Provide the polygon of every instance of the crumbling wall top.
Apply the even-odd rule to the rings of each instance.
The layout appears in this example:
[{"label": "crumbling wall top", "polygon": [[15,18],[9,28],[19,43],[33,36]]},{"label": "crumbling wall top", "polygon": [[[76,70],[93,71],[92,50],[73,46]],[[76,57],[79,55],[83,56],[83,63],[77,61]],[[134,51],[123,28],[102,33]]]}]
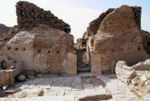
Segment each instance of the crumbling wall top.
[{"label": "crumbling wall top", "polygon": [[17,16],[18,25],[19,29],[26,30],[36,27],[37,27],[41,24],[45,24],[51,27],[64,31],[67,33],[69,33],[71,30],[69,25],[61,20],[62,19],[59,19],[49,11],[45,11],[41,8],[38,7],[32,3],[27,2],[23,1],[19,1],[16,6],[16,10]]}]

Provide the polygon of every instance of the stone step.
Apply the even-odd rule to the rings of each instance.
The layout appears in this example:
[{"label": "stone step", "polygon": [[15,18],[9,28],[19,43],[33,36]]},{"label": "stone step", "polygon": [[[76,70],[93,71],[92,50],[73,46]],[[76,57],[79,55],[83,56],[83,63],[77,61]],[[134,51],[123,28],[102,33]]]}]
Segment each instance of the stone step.
[{"label": "stone step", "polygon": [[90,72],[90,68],[78,68],[78,70],[76,70],[80,73],[81,72]]}]

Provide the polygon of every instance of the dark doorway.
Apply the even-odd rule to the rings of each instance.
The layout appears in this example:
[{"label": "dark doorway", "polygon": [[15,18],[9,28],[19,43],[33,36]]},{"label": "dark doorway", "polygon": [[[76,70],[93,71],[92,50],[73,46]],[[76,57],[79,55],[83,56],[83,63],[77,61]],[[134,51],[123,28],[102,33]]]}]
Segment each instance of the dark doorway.
[{"label": "dark doorway", "polygon": [[90,68],[88,56],[86,50],[87,49],[83,49],[81,50],[77,50],[77,73],[87,73],[91,71]]}]

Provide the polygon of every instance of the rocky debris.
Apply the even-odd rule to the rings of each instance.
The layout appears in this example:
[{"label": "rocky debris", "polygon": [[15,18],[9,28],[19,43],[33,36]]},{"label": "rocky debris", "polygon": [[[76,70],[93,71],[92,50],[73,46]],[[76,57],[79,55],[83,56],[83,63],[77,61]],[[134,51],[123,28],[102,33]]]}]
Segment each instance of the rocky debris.
[{"label": "rocky debris", "polygon": [[0,24],[0,35],[2,34],[6,34],[9,30],[11,28],[4,25],[5,24]]},{"label": "rocky debris", "polygon": [[19,1],[16,6],[17,19],[18,23],[18,28],[21,30],[27,30],[31,29],[35,27],[37,27],[41,24],[45,24],[51,27],[64,31],[67,33],[70,33],[71,30],[69,25],[61,20],[62,19],[59,19],[55,16],[49,11],[45,11],[41,8],[38,7],[32,3],[27,2],[23,1]]},{"label": "rocky debris", "polygon": [[38,89],[30,91],[30,94],[28,91],[27,96],[29,97],[33,97],[36,96],[34,97],[39,96],[43,96],[44,94],[44,93],[43,89]]},{"label": "rocky debris", "polygon": [[4,47],[9,40],[16,34],[19,32],[18,27],[16,26],[14,26],[8,29],[10,30],[8,32],[4,34],[0,34],[0,48]]},{"label": "rocky debris", "polygon": [[132,66],[132,68],[134,68],[136,70],[150,70],[150,59],[145,60],[144,62],[140,62]]},{"label": "rocky debris", "polygon": [[17,77],[17,81],[22,82],[26,80],[26,76],[22,74],[19,74]]},{"label": "rocky debris", "polygon": [[5,87],[5,86],[9,87],[14,85],[15,79],[14,81],[16,74],[17,76],[19,72],[18,63],[16,62],[12,59],[7,56],[5,56],[1,55],[0,58],[0,85],[1,87]]},{"label": "rocky debris", "polygon": [[[20,68],[22,71],[22,69],[28,72],[32,72],[31,71],[36,74],[49,74],[54,75],[52,74],[58,75],[59,74],[64,75],[68,73],[68,72],[72,72],[76,73],[76,58],[75,52],[73,48],[73,36],[70,34],[65,34],[67,33],[58,29],[53,28],[43,24],[42,24],[37,27],[29,31],[21,31],[16,34],[11,40],[9,40],[5,46],[6,47],[3,47],[1,54],[8,56],[17,61],[19,61]],[[66,66],[69,65],[69,61],[71,61],[70,64],[72,66]],[[75,65],[72,65],[73,62]],[[72,58],[74,58],[74,59],[70,59]]]},{"label": "rocky debris", "polygon": [[138,101],[139,99],[132,91],[131,92],[129,88],[126,84],[126,83],[123,82],[118,79],[119,78],[113,77],[113,78],[111,77],[115,75],[102,75],[97,77],[101,80],[102,80],[103,83],[104,81],[105,86],[112,96],[113,97],[113,101]]},{"label": "rocky debris", "polygon": [[127,83],[129,82],[129,80],[133,79],[135,76],[136,75],[135,70],[131,67],[126,65],[128,64],[123,61],[118,61],[120,62],[117,62],[115,69],[116,74],[118,78],[119,79],[124,82]]},{"label": "rocky debris", "polygon": [[82,98],[79,99],[79,101],[95,101],[104,100],[108,100],[112,98],[112,95],[108,94],[100,94],[102,95],[89,96]]},{"label": "rocky debris", "polygon": [[75,49],[79,50],[83,50],[87,48],[86,47],[87,40],[83,38],[79,38],[78,40],[77,38],[77,42],[75,46]]},{"label": "rocky debris", "polygon": [[149,77],[145,76],[141,76],[137,75],[136,77],[132,79],[129,85],[128,85],[131,90],[132,91],[139,97],[144,100],[145,99],[149,98],[146,96],[144,96],[150,94],[150,84],[149,86],[150,82],[150,75]]},{"label": "rocky debris", "polygon": [[17,93],[9,96],[17,96],[19,98],[30,98],[34,97],[43,96],[44,94],[44,93],[43,89],[39,89],[41,88],[37,89],[39,88],[35,89],[32,89],[27,91],[21,92],[17,94]]},{"label": "rocky debris", "polygon": [[133,91],[139,98],[143,100],[147,99],[147,96],[144,95],[150,94],[150,71],[149,66],[150,68],[149,64],[150,66],[150,61],[149,59],[147,60],[143,61],[145,62],[140,62],[132,66],[128,66],[124,61],[119,61],[116,65],[116,74],[118,78],[119,79],[127,84],[131,91]]},{"label": "rocky debris", "polygon": [[13,94],[17,92],[18,91],[13,89],[12,89],[5,90],[5,93],[8,94]]},{"label": "rocky debris", "polygon": [[1,65],[0,66],[0,70],[7,70],[14,69],[18,68],[16,61],[15,61],[9,57],[4,55],[1,55],[0,57],[0,61]]}]

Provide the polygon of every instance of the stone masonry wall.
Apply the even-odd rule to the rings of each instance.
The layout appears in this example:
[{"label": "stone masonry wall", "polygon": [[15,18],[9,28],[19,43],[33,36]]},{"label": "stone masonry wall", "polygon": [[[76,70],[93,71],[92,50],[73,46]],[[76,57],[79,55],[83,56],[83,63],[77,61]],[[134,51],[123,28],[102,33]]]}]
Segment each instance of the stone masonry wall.
[{"label": "stone masonry wall", "polygon": [[70,34],[68,34],[63,31],[57,30],[59,29],[52,28],[46,25],[40,25],[40,26],[33,29],[34,30],[26,31],[22,31],[18,33],[9,41],[7,43],[0,53],[0,55],[5,55],[18,62],[19,67],[21,71],[25,72],[28,74],[40,74],[59,75],[72,75],[76,74],[76,55],[72,47],[73,43],[73,36]]},{"label": "stone masonry wall", "polygon": [[40,8],[33,4],[28,2],[21,1],[17,3],[16,8],[17,17],[18,25],[19,29],[23,30],[27,30],[38,26],[41,24],[45,24],[51,27],[64,31],[67,33],[69,33],[71,30],[69,25],[61,20],[62,19],[59,19],[55,16],[49,11],[45,11],[41,8]]},{"label": "stone masonry wall", "polygon": [[98,30],[96,34],[91,36],[88,38],[89,42],[87,45],[89,45],[91,54],[100,54],[101,56],[101,63],[99,68],[101,68],[102,72],[105,71],[111,71],[111,73],[114,73],[114,69],[115,65],[119,60],[123,60],[129,64],[130,65],[132,65],[140,61],[142,61],[148,58],[150,56],[146,52],[143,45],[143,38],[141,29],[139,28],[140,26],[140,7],[135,7],[135,8],[127,6],[122,6],[122,7],[115,9],[104,18],[100,25]]}]

